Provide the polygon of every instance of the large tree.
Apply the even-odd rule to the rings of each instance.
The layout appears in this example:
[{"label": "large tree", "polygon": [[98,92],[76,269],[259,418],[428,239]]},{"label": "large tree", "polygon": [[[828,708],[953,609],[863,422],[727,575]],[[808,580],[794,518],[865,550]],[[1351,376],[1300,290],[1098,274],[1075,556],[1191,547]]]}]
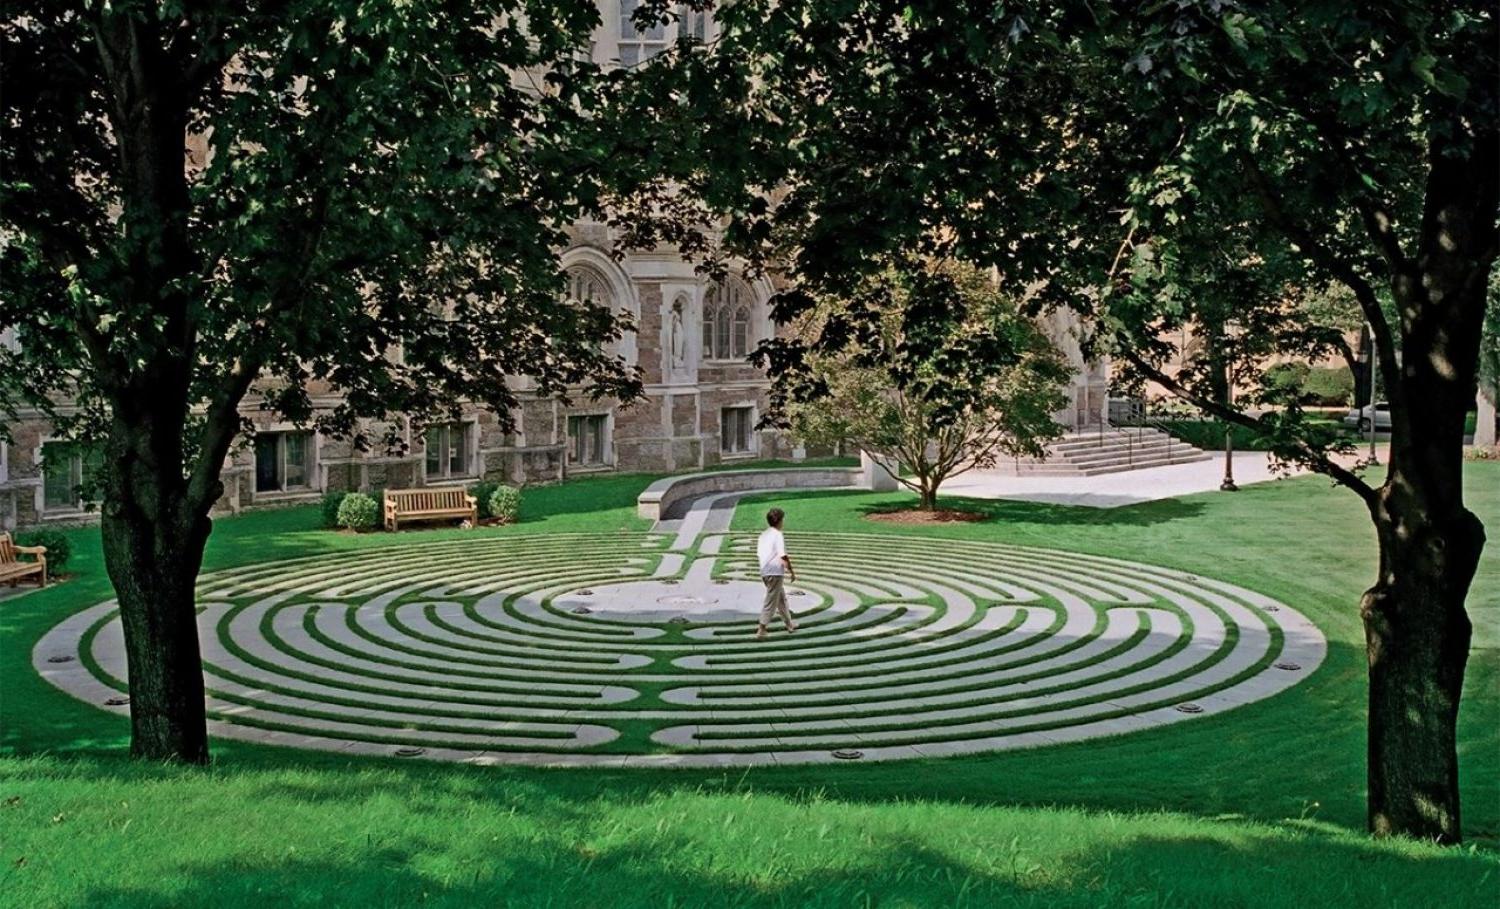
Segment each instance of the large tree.
[{"label": "large tree", "polygon": [[[472,400],[506,415],[515,402],[512,377],[532,376],[541,394],[636,395],[638,378],[602,345],[621,330],[612,313],[560,302],[556,255],[569,224],[611,194],[629,189],[642,157],[613,143],[641,136],[628,119],[611,130],[605,101],[627,76],[602,72],[581,53],[599,22],[594,5],[563,0],[316,0],[160,3],[131,0],[70,4],[16,0],[0,16],[0,46],[5,74],[0,230],[4,238],[0,327],[18,327],[19,351],[0,350],[0,408],[37,408],[105,453],[99,479],[106,567],[118,595],[130,675],[133,754],[202,763],[209,756],[193,593],[226,458],[242,428],[241,404],[253,389],[284,418],[359,438],[367,418],[432,417]],[[314,412],[310,382],[339,395],[337,408]]]},{"label": "large tree", "polygon": [[[727,241],[785,258],[792,287],[778,303],[784,317],[810,306],[813,293],[865,272],[884,250],[913,248],[994,266],[1009,280],[1035,285],[1039,305],[1069,306],[1095,317],[1096,342],[1215,414],[1271,436],[1278,454],[1332,476],[1366,504],[1379,541],[1379,570],[1361,602],[1369,662],[1369,828],[1451,842],[1460,839],[1456,721],[1471,628],[1464,604],[1485,538],[1481,523],[1463,504],[1461,455],[1464,414],[1473,397],[1485,289],[1496,254],[1500,169],[1496,11],[1492,3],[1408,0],[1355,8],[1334,0],[1242,4],[1203,0],[1141,5],[943,0],[742,0],[719,11],[723,33],[715,47],[676,68],[686,97],[717,102],[714,125],[679,164],[689,184],[732,218]],[[1258,419],[1163,373],[1155,341],[1161,326],[1181,317],[1185,288],[1203,283],[1203,251],[1190,235],[1218,232],[1245,272],[1278,271],[1255,286],[1279,289],[1287,263],[1295,263],[1303,289],[1339,284],[1353,295],[1369,325],[1393,413],[1391,452],[1384,481],[1370,481],[1331,455],[1328,440],[1292,418]],[[755,187],[783,185],[768,205],[752,198]],[[773,345],[766,354],[779,371],[796,364]],[[743,195],[723,176],[738,168]]]}]

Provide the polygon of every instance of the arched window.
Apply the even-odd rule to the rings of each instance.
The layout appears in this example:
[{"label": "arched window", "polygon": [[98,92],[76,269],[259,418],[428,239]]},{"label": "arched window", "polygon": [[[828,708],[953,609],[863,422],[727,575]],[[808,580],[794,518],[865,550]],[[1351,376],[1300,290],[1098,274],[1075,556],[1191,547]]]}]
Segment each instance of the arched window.
[{"label": "arched window", "polygon": [[717,359],[716,330],[718,307],[717,286],[710,286],[705,293],[702,316],[702,342],[701,357],[705,360]]},{"label": "arched window", "polygon": [[703,359],[738,360],[748,356],[756,341],[751,323],[753,297],[747,285],[738,277],[730,276],[722,284],[716,283],[709,286],[705,293],[703,315]]},{"label": "arched window", "polygon": [[[616,302],[608,284],[601,273],[592,267],[583,264],[567,269],[567,299],[573,302],[600,307],[613,315],[616,311]],[[613,352],[614,344],[602,344],[598,349],[603,352]]]},{"label": "arched window", "polygon": [[604,307],[612,311],[614,307],[608,286],[601,275],[590,266],[576,266],[568,270],[568,299]]}]

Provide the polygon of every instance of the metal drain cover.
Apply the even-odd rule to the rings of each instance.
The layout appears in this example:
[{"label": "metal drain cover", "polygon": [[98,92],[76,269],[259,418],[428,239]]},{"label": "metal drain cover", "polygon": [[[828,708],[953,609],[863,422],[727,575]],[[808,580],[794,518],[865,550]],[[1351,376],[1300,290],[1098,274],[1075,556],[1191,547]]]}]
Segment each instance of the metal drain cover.
[{"label": "metal drain cover", "polygon": [[1300,664],[1289,662],[1281,662],[1274,664],[1276,669],[1287,671],[1297,671],[1302,668]]},{"label": "metal drain cover", "polygon": [[582,589],[576,592],[581,596],[591,596],[595,592],[591,589]]},{"label": "metal drain cover", "polygon": [[107,698],[103,703],[108,706],[122,706],[130,704],[130,698],[126,696],[118,696]]},{"label": "metal drain cover", "polygon": [[425,748],[410,746],[397,748],[393,754],[402,757],[413,757],[421,755],[425,753]]},{"label": "metal drain cover", "polygon": [[862,751],[851,749],[841,749],[830,752],[834,758],[842,760],[856,760],[861,758],[865,755]]},{"label": "metal drain cover", "polygon": [[590,614],[594,611],[587,606],[581,605],[574,607],[571,611],[572,613],[581,615]]},{"label": "metal drain cover", "polygon": [[70,655],[60,654],[47,658],[47,663],[58,664],[72,662],[75,658]]},{"label": "metal drain cover", "polygon": [[1203,712],[1203,707],[1194,703],[1185,703],[1176,705],[1175,709],[1180,712],[1188,714],[1198,714]]},{"label": "metal drain cover", "polygon": [[689,620],[686,616],[678,615],[668,619],[668,624],[673,624],[684,625],[689,624]]}]

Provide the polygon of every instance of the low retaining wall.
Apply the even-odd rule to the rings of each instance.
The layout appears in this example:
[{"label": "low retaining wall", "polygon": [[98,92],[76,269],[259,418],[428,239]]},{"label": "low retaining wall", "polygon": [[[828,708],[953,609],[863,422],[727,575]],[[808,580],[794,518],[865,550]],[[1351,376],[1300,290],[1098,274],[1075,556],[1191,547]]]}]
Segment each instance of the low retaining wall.
[{"label": "low retaining wall", "polygon": [[688,502],[704,495],[789,488],[819,488],[861,486],[867,485],[866,472],[859,468],[790,468],[776,469],[710,472],[669,477],[654,482],[637,497],[639,517],[654,520],[680,518]]}]

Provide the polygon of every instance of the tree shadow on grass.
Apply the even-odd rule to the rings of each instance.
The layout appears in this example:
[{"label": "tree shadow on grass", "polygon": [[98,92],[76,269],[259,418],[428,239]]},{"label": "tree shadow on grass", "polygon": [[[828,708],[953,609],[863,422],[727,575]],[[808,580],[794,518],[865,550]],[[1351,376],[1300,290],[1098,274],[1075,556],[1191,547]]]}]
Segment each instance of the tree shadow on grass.
[{"label": "tree shadow on grass", "polygon": [[[1091,525],[1096,526],[1146,526],[1200,516],[1207,508],[1203,502],[1173,498],[1109,508],[1004,499],[986,499],[943,495],[937,500],[940,508],[969,513],[980,517],[973,524]],[[872,499],[863,503],[854,503],[851,509],[865,516],[890,514],[915,510],[915,496],[904,493],[874,493],[846,490],[789,490],[754,494],[738,500],[741,506],[753,506],[775,502],[803,503],[846,498]],[[967,521],[932,525],[907,525],[876,523],[872,521],[868,524],[872,531],[903,532],[966,526]]]},{"label": "tree shadow on grass", "polygon": [[[1204,510],[1203,503],[1173,499],[1167,499],[1110,508],[1003,499],[984,499],[942,496],[939,500],[940,507],[982,516],[980,523],[1022,523],[1050,525],[1144,526],[1199,516]],[[864,515],[881,514],[910,510],[910,505],[903,503],[864,506],[860,510]]]},{"label": "tree shadow on grass", "polygon": [[[1315,828],[1227,829],[1222,836],[1185,831],[1179,836],[1134,834],[1113,816],[1042,816],[1021,819],[1012,829],[955,829],[940,841],[916,836],[900,825],[841,823],[806,829],[743,831],[707,822],[688,828],[647,824],[623,829],[606,821],[567,828],[543,827],[518,831],[499,814],[488,818],[482,813],[459,820],[459,842],[416,834],[395,839],[331,825],[328,843],[247,843],[227,862],[201,862],[189,848],[151,881],[133,886],[111,883],[108,865],[85,872],[92,880],[80,887],[81,904],[96,906],[363,906],[650,907],[730,907],[963,906],[986,907],[1428,905],[1491,906],[1497,890],[1495,857],[1421,849],[1404,852]],[[1077,844],[1059,844],[1067,830],[1083,834]]]}]

